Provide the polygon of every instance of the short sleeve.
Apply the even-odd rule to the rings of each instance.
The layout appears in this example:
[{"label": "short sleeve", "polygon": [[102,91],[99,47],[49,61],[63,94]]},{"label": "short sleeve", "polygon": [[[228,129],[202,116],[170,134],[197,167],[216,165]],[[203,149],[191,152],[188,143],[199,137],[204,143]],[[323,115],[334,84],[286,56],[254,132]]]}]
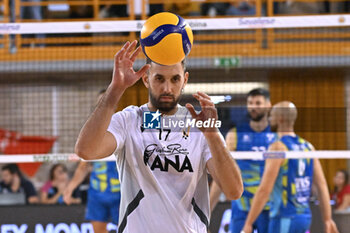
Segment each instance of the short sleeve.
[{"label": "short sleeve", "polygon": [[110,124],[107,130],[108,132],[112,133],[116,140],[117,144],[117,146],[116,151],[124,147],[125,140],[126,136],[125,131],[126,133],[126,118],[127,113],[125,111],[121,111],[116,113],[112,116],[112,118]]}]

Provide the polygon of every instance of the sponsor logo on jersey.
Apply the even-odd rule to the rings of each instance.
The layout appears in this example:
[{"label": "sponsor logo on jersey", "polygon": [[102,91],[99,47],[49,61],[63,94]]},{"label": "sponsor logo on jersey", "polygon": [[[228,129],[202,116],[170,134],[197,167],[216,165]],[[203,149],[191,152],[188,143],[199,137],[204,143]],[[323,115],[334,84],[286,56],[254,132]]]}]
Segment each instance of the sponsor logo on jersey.
[{"label": "sponsor logo on jersey", "polygon": [[188,172],[193,172],[193,167],[190,160],[187,155],[189,154],[188,149],[184,148],[179,144],[171,144],[165,147],[161,147],[156,144],[150,144],[145,148],[144,155],[144,165],[149,166],[152,170],[159,169],[160,171],[169,172],[169,167],[173,167],[176,171],[181,172],[188,170]]},{"label": "sponsor logo on jersey", "polygon": [[266,136],[268,140],[269,144],[270,143],[275,140],[275,134],[273,133],[267,133]]},{"label": "sponsor logo on jersey", "polygon": [[308,148],[304,145],[306,144],[293,144],[292,146],[292,150],[295,151],[303,151]]},{"label": "sponsor logo on jersey", "polygon": [[310,189],[311,185],[310,177],[308,176],[304,177],[301,177],[295,178],[296,191],[298,192],[299,191],[308,191]]},{"label": "sponsor logo on jersey", "polygon": [[304,177],[299,177],[294,179],[294,181],[296,189],[296,200],[300,203],[307,203],[309,200],[311,188],[311,178],[308,176]]},{"label": "sponsor logo on jersey", "polygon": [[243,142],[250,142],[251,140],[250,136],[248,134],[244,134],[243,136],[243,140],[242,138]]},{"label": "sponsor logo on jersey", "polygon": [[183,129],[182,134],[183,132],[183,136],[181,136],[185,139],[187,139],[189,136],[190,131],[190,127],[186,128],[188,129]]}]

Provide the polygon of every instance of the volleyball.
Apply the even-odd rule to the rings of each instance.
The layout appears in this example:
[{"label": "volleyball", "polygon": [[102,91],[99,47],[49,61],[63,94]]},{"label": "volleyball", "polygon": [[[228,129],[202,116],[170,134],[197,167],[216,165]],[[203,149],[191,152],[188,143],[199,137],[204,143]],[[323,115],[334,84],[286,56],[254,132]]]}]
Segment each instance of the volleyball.
[{"label": "volleyball", "polygon": [[193,44],[193,35],[191,27],[186,22],[183,18],[175,14],[168,12],[163,12],[154,15],[145,22],[142,28],[140,42],[144,54],[155,63],[163,65],[173,65],[182,61],[189,53]]}]

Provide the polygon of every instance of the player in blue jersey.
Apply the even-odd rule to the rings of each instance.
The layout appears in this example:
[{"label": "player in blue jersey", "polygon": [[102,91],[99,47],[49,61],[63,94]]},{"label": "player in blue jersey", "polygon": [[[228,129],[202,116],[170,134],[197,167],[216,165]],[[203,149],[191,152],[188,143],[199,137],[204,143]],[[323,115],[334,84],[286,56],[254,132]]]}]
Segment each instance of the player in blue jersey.
[{"label": "player in blue jersey", "polygon": [[[91,171],[90,178],[90,184],[88,192],[86,215],[85,218],[90,221],[93,226],[94,232],[99,233],[107,233],[107,226],[108,222],[112,222],[117,225],[119,216],[120,190],[120,183],[115,162],[107,162],[101,161],[91,163],[82,161],[79,164],[71,181],[68,185],[64,193],[64,200],[67,204],[71,204],[71,198],[73,191],[82,182]],[[103,89],[99,94],[98,100],[101,98],[105,91]]]},{"label": "player in blue jersey", "polygon": [[[311,193],[312,182],[317,186],[319,196],[318,196],[325,226],[326,233],[338,233],[337,228],[331,217],[331,209],[329,204],[330,198],[325,178],[320,163],[318,159],[295,159],[271,158],[265,160],[265,170],[259,187],[255,195],[245,224],[242,232],[247,233],[253,232],[252,224],[258,217],[270,197],[271,203],[269,229],[269,233],[304,233],[308,231],[311,223],[311,212],[308,204]],[[294,133],[294,124],[297,117],[297,111],[294,104],[288,101],[284,101],[277,104],[272,108],[270,122],[272,130],[276,130],[278,134],[278,140],[269,146],[269,151],[310,151],[315,149],[311,144]]]},{"label": "player in blue jersey", "polygon": [[[266,89],[258,88],[250,91],[247,96],[247,107],[250,119],[249,122],[239,125],[235,128],[230,130],[226,137],[226,142],[230,151],[266,151],[268,147],[276,139],[276,133],[271,133],[268,121],[268,113],[271,107],[269,92]],[[230,227],[231,233],[239,233],[243,227],[250,208],[251,201],[255,193],[259,186],[264,167],[264,161],[254,160],[236,160],[241,171],[244,185],[244,191],[242,196],[240,199],[232,201],[232,210]],[[269,217],[269,207],[267,204],[263,211],[253,225],[254,229],[257,229],[259,233],[267,233]],[[219,187],[215,182],[211,186],[210,196],[212,209],[215,207],[220,191]]]},{"label": "player in blue jersey", "polygon": [[85,219],[91,221],[93,226],[94,232],[103,233],[107,233],[107,223],[112,222],[117,225],[119,216],[120,190],[120,182],[118,178],[118,174],[115,162],[96,162],[90,163],[82,161],[79,164],[71,181],[68,185],[64,193],[64,201],[69,205],[72,193],[72,192],[85,178],[91,170],[90,179],[90,184],[88,192],[87,205]]}]

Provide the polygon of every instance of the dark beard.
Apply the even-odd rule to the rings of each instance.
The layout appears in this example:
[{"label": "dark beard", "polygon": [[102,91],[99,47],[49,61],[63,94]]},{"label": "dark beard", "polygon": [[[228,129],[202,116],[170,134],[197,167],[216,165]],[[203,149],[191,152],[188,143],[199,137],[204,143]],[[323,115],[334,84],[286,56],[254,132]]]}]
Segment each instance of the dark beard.
[{"label": "dark beard", "polygon": [[255,117],[254,118],[249,114],[250,119],[253,121],[258,122],[262,120],[264,118],[265,114],[264,113],[259,115],[258,115]]},{"label": "dark beard", "polygon": [[[152,94],[151,89],[149,92],[151,104],[157,109],[164,113],[169,112],[174,109],[175,109],[180,99],[180,95],[176,100],[174,95],[164,94],[160,95],[158,98],[158,99]],[[171,102],[167,102],[165,103],[160,101],[160,98],[164,96],[170,97],[174,100]]]}]

